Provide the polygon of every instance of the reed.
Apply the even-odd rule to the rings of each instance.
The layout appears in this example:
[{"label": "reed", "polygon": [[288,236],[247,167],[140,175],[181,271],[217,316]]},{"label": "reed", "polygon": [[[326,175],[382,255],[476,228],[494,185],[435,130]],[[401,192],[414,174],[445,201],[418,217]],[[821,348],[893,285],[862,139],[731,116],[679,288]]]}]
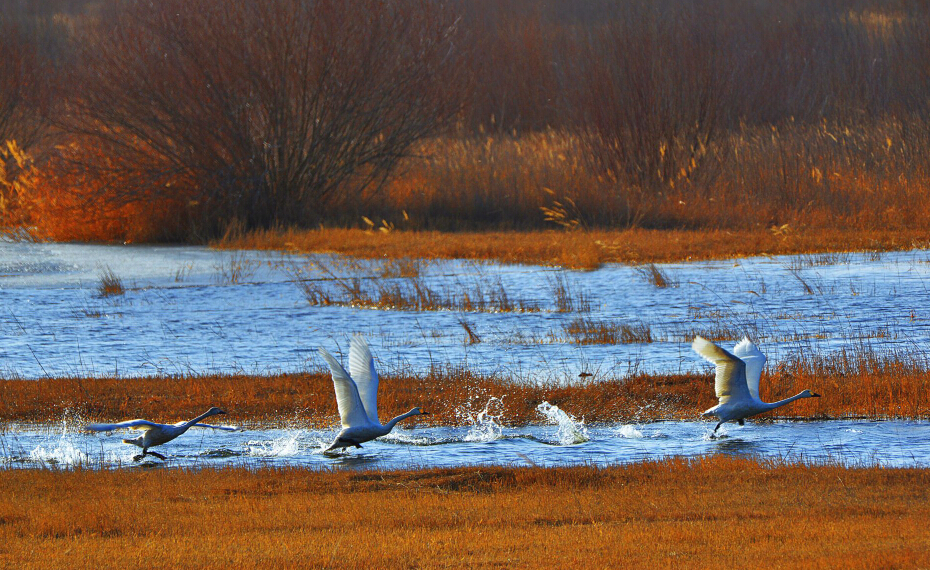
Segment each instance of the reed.
[{"label": "reed", "polygon": [[126,290],[120,277],[116,275],[111,268],[107,267],[102,273],[100,277],[100,283],[98,286],[98,293],[103,297],[116,296],[123,295]]},{"label": "reed", "polygon": [[597,321],[585,318],[576,318],[564,325],[563,330],[573,341],[579,344],[609,344],[632,343],[653,343],[651,328],[648,324],[642,323],[631,324],[607,321]]},{"label": "reed", "polygon": [[667,272],[661,269],[653,263],[648,264],[637,267],[636,270],[647,282],[653,285],[657,288],[677,287],[677,282],[672,279]]},{"label": "reed", "polygon": [[542,469],[489,467],[381,472],[313,471],[296,468],[244,468],[184,470],[6,470],[0,492],[0,565],[22,568],[126,568],[145,560],[157,560],[156,566],[263,568],[282,566],[359,568],[493,566],[548,569],[554,565],[587,568],[636,566],[690,568],[749,565],[762,560],[772,568],[924,567],[930,562],[928,529],[930,469],[848,468],[762,462],[718,456],[691,460],[676,459],[602,468],[587,466]]},{"label": "reed", "polygon": [[[454,310],[472,312],[532,312],[541,310],[539,303],[510,296],[499,277],[495,278],[479,274],[467,282],[459,281],[440,290],[430,285],[420,272],[421,263],[414,263],[408,260],[366,263],[352,263],[343,268],[338,269],[331,267],[320,259],[315,259],[306,269],[292,263],[289,270],[295,277],[295,281],[309,303],[315,306],[346,306],[379,309],[427,311]],[[310,275],[311,268],[323,273],[323,277]]]},{"label": "reed", "polygon": [[293,228],[251,232],[228,240],[210,242],[215,248],[272,250],[296,253],[337,253],[365,259],[400,259],[404,258],[493,260],[505,263],[525,263],[591,270],[607,262],[638,264],[822,252],[868,251],[873,252],[903,250],[926,246],[929,242],[924,229],[888,229],[858,230],[830,228],[791,229],[784,233],[776,233],[767,228],[735,231],[709,230],[660,230],[634,229],[626,230],[470,232],[402,231],[378,233],[355,229],[322,229],[304,230]]},{"label": "reed", "polygon": [[[0,380],[0,422],[51,422],[73,412],[88,420],[121,420],[140,416],[169,423],[190,418],[213,405],[222,405],[230,414],[230,421],[247,425],[280,425],[295,421],[318,427],[334,426],[338,418],[331,378],[322,372],[265,376],[196,375],[186,377],[13,379]],[[482,376],[461,368],[436,369],[424,375],[383,374],[379,392],[379,407],[384,416],[396,415],[416,406],[428,406],[431,415],[416,418],[422,424],[460,426],[460,406],[471,404],[476,393],[502,399],[503,425],[527,425],[539,421],[535,407],[543,400],[585,417],[588,423],[639,422],[672,419],[695,419],[706,409],[716,404],[712,374],[638,375],[562,382],[554,385],[533,384],[502,376]],[[807,399],[758,418],[773,417],[804,419],[855,418],[930,419],[930,364],[907,354],[885,356],[863,349],[826,356],[799,356],[762,374],[761,388],[763,400],[776,401],[810,388],[824,397]]]}]

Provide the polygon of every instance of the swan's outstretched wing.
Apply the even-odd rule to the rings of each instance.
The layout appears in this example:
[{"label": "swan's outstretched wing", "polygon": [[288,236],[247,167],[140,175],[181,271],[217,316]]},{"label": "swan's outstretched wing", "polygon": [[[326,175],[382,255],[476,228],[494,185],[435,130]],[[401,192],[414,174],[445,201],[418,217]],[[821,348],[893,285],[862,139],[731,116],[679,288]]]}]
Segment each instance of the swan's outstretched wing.
[{"label": "swan's outstretched wing", "polygon": [[96,423],[86,425],[86,430],[107,432],[122,429],[135,429],[146,430],[163,426],[162,425],[141,419],[136,419],[117,423]]},{"label": "swan's outstretched wing", "polygon": [[367,343],[361,335],[355,335],[351,340],[349,355],[349,369],[351,377],[355,384],[366,413],[372,423],[379,424],[377,405],[378,384],[379,380],[374,364],[373,358]]},{"label": "swan's outstretched wing", "polygon": [[319,352],[327,362],[331,370],[339,413],[342,425],[345,428],[367,425],[371,424],[360,398],[356,384],[338,361],[324,349],[320,347]]},{"label": "swan's outstretched wing", "polygon": [[697,335],[692,344],[692,348],[705,359],[715,364],[716,368],[715,385],[715,391],[719,401],[723,403],[732,399],[749,399],[750,395],[746,380],[746,366],[742,360],[719,346]]},{"label": "swan's outstretched wing", "polygon": [[237,426],[221,426],[201,423],[197,423],[192,426],[193,427],[209,428],[218,430],[229,431],[238,431],[241,429]]},{"label": "swan's outstretched wing", "polygon": [[749,391],[754,398],[760,399],[759,388],[760,380],[762,371],[766,362],[766,357],[748,338],[744,338],[741,342],[736,345],[734,349],[733,354],[739,358],[745,363],[747,384]]}]

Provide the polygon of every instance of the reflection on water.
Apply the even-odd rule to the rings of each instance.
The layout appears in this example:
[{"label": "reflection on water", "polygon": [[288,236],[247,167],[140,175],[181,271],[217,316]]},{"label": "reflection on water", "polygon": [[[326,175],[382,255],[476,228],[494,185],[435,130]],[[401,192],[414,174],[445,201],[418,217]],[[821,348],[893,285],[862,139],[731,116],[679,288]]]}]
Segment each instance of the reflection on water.
[{"label": "reflection on water", "polygon": [[[0,312],[0,334],[5,342],[0,375],[30,378],[70,375],[146,375],[224,372],[270,373],[325,368],[314,352],[319,345],[346,350],[351,333],[366,334],[382,370],[423,372],[449,363],[531,382],[576,379],[581,371],[597,378],[634,372],[676,372],[705,369],[688,345],[696,332],[724,339],[752,334],[774,365],[802,348],[821,354],[865,343],[879,351],[897,349],[922,358],[930,341],[930,265],[928,252],[782,257],[661,265],[675,286],[656,288],[635,267],[612,265],[586,272],[527,266],[448,261],[415,264],[414,279],[380,262],[358,262],[331,256],[291,256],[254,252],[221,252],[195,247],[105,246],[70,244],[0,243],[0,289],[6,302]],[[343,286],[357,286],[368,292],[404,290],[415,284],[451,299],[480,294],[502,304],[535,306],[540,310],[503,312],[385,310],[309,304],[297,277],[327,287],[334,298],[346,295]],[[127,291],[123,295],[101,296],[100,277],[108,270],[120,278]],[[589,344],[601,334],[613,339],[613,344]]]},{"label": "reflection on water", "polygon": [[[641,425],[611,425],[586,428],[588,440],[570,445],[552,445],[559,440],[558,425],[503,427],[498,438],[479,442],[469,437],[473,427],[436,427],[399,431],[393,435],[366,443],[363,447],[330,456],[321,452],[338,430],[289,429],[247,430],[231,433],[205,430],[187,434],[157,449],[167,457],[166,467],[299,466],[324,469],[396,469],[474,465],[518,465],[557,466],[587,464],[605,465],[671,457],[693,457],[718,454],[792,461],[836,463],[853,466],[930,466],[930,422],[829,421],[825,422],[749,422],[743,427],[726,424],[728,431],[720,437],[708,438],[713,422],[660,422]],[[137,448],[120,443],[120,435],[89,434],[73,429],[13,427],[0,434],[0,466],[11,468],[74,467],[134,467],[163,464],[156,458],[133,463]]]}]

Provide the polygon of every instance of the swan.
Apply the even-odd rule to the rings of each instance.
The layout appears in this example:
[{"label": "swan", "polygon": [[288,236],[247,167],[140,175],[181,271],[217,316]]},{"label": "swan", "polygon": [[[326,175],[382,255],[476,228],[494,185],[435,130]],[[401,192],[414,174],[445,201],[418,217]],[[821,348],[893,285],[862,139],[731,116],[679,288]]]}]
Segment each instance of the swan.
[{"label": "swan", "polygon": [[371,352],[365,339],[360,335],[355,335],[351,340],[349,355],[349,365],[351,376],[330,353],[320,346],[319,353],[330,366],[341,422],[343,428],[325,452],[353,446],[361,448],[361,443],[366,442],[389,433],[399,421],[414,415],[429,415],[417,407],[392,419],[386,424],[382,425],[378,419],[377,406],[378,377]]},{"label": "swan", "polygon": [[715,406],[703,412],[702,416],[716,416],[719,420],[714,430],[714,434],[724,422],[736,420],[740,425],[744,425],[744,418],[775,409],[802,398],[821,397],[807,389],[789,398],[771,403],[762,402],[759,395],[759,386],[762,370],[766,361],[764,354],[746,337],[736,345],[733,354],[700,336],[696,336],[692,344],[693,350],[707,360],[716,365],[715,390],[719,403]]},{"label": "swan", "polygon": [[108,432],[120,429],[136,429],[145,432],[140,436],[133,439],[122,439],[123,443],[134,445],[142,448],[142,454],[134,456],[133,461],[139,461],[147,455],[152,455],[162,460],[167,459],[162,454],[149,450],[150,447],[161,445],[174,439],[186,432],[190,427],[201,427],[229,431],[236,431],[239,429],[232,426],[221,426],[199,423],[202,419],[227,412],[217,407],[211,407],[208,411],[191,420],[174,424],[160,424],[141,419],[130,420],[118,423],[95,423],[85,426],[88,430],[100,432]]}]

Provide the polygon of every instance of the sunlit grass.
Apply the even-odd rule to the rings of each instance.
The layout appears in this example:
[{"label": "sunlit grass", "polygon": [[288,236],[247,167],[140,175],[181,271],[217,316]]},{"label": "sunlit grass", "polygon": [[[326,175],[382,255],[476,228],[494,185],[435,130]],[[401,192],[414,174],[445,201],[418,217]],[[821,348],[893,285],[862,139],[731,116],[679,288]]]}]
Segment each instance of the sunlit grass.
[{"label": "sunlit grass", "polygon": [[763,560],[766,567],[922,567],[930,563],[928,524],[930,469],[848,468],[760,462],[723,456],[687,460],[677,459],[610,467],[513,468],[487,467],[380,472],[316,471],[294,468],[161,469],[149,470],[5,470],[0,492],[0,565],[22,568],[73,568],[77,562],[94,568],[128,568],[142,560],[157,560],[158,567],[313,567],[368,568],[490,566],[533,568],[572,567],[704,568],[722,565],[739,567]]},{"label": "sunlit grass", "polygon": [[765,255],[786,255],[802,253],[863,251],[872,252],[903,250],[927,246],[927,233],[921,229],[891,229],[871,230],[807,228],[782,237],[764,228],[756,230],[651,230],[643,229],[571,231],[520,231],[454,232],[420,231],[369,232],[358,229],[295,229],[253,232],[224,241],[212,242],[213,246],[222,249],[252,249],[307,253],[336,253],[370,259],[400,259],[404,258],[493,260],[505,263],[525,263],[591,269],[610,262],[635,264],[701,260]]},{"label": "sunlit grass", "polygon": [[[271,426],[297,421],[309,426],[328,427],[339,421],[332,383],[329,374],[305,373],[268,376],[205,375],[182,377],[0,380],[0,422],[51,422],[73,412],[86,420],[118,420],[142,417],[167,423],[191,418],[214,404],[229,411],[229,422],[246,425]],[[529,425],[539,421],[536,406],[544,400],[584,416],[588,423],[608,423],[670,419],[695,419],[715,402],[712,374],[631,375],[539,385],[503,376],[484,376],[461,369],[447,369],[421,375],[383,374],[379,391],[379,410],[385,418],[420,405],[432,414],[415,419],[418,424],[456,426],[461,420],[460,407],[476,400],[500,397],[503,425]],[[930,418],[930,367],[926,361],[904,354],[883,356],[865,349],[826,356],[798,356],[777,366],[769,366],[760,383],[763,401],[776,401],[810,388],[824,397],[804,400],[778,410],[775,417],[802,419],[852,418]]]}]

